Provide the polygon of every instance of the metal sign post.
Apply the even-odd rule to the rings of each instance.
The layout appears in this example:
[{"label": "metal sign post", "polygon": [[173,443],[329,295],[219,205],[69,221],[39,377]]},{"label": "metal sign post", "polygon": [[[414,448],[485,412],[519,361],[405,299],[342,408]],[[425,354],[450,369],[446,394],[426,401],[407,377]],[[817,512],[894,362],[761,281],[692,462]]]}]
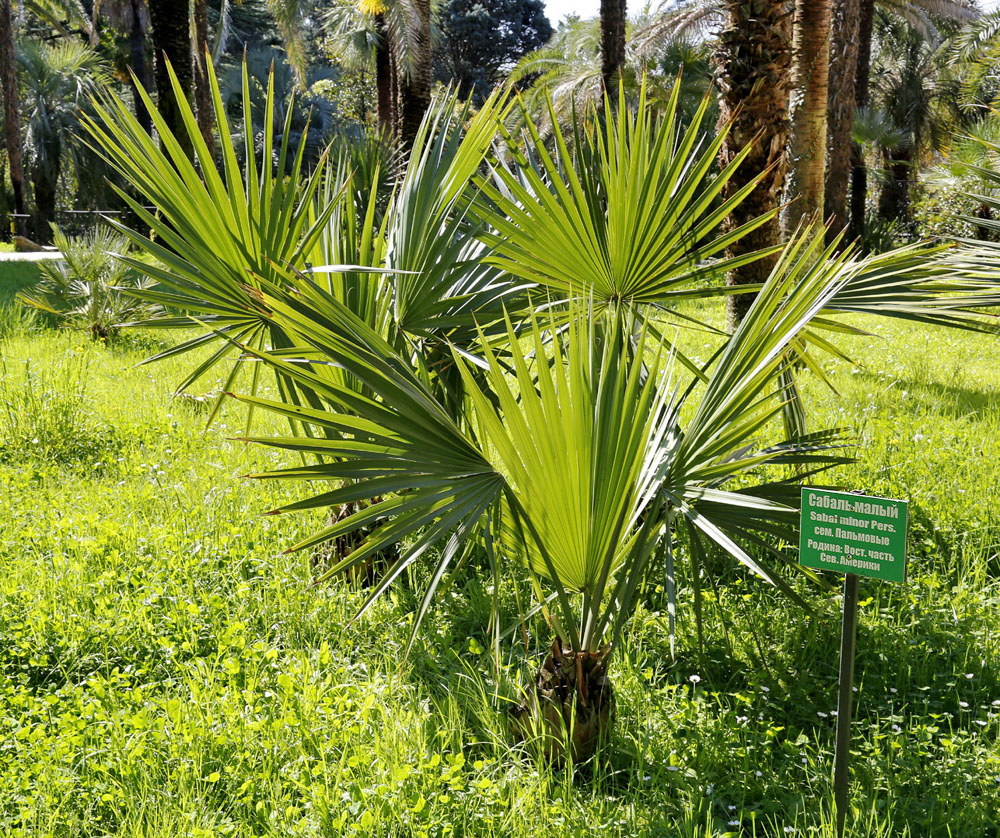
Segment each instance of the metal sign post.
[{"label": "metal sign post", "polygon": [[859,582],[859,575],[899,582],[905,581],[908,506],[906,501],[892,500],[850,493],[803,487],[800,523],[800,564],[813,568],[845,572],[834,777],[834,794],[837,813],[837,836],[843,838],[848,808],[849,762]]},{"label": "metal sign post", "polygon": [[848,772],[853,694],[859,578],[856,574],[848,573],[845,577],[839,680],[839,688],[834,777],[834,793],[837,812],[837,836],[843,838],[848,804]]}]

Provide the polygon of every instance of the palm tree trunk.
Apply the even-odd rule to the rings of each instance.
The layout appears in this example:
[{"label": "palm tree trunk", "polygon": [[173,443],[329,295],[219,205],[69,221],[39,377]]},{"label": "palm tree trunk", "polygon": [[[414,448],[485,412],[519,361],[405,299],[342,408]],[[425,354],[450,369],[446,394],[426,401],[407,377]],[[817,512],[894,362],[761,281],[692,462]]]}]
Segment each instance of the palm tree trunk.
[{"label": "palm tree trunk", "polygon": [[35,212],[33,220],[33,234],[35,241],[45,244],[52,240],[51,223],[55,217],[57,188],[61,169],[61,151],[58,141],[54,141],[45,151],[43,158],[46,162],[39,161],[32,168],[32,181],[35,203]]},{"label": "palm tree trunk", "polygon": [[432,74],[432,57],[430,31],[430,0],[412,0],[412,13],[414,17],[414,27],[412,49],[412,63],[407,72],[403,72],[399,79],[400,107],[397,115],[399,126],[399,137],[404,147],[408,148],[412,145],[431,100]]},{"label": "palm tree trunk", "polygon": [[[855,81],[855,100],[856,108],[867,107],[869,99],[869,89],[874,12],[874,0],[860,0],[858,40],[858,62]],[[852,144],[852,166],[850,200],[850,215],[849,238],[860,239],[864,234],[865,213],[867,193],[867,171],[863,153],[859,144]]]},{"label": "palm tree trunk", "polygon": [[[777,208],[780,204],[786,169],[785,152],[789,127],[788,109],[791,55],[791,7],[788,0],[728,0],[716,55],[719,77],[721,124],[732,124],[720,154],[720,164],[725,165],[748,144],[753,143],[753,150],[725,187],[723,196],[728,197],[741,189],[759,173],[766,170],[768,174],[724,222],[730,230]],[[729,256],[737,256],[780,243],[781,233],[777,216],[735,243],[729,250]],[[778,257],[753,261],[727,275],[727,285],[734,286],[765,282]],[[752,305],[752,294],[741,294],[728,297],[729,326],[733,330]]]},{"label": "palm tree trunk", "polygon": [[525,701],[512,710],[511,726],[516,738],[538,744],[546,757],[556,762],[562,762],[568,754],[575,763],[589,758],[611,731],[615,720],[616,701],[612,685],[607,674],[607,652],[577,652],[565,647],[561,639],[556,637],[537,675],[533,687],[525,691]]},{"label": "palm tree trunk", "polygon": [[[23,168],[23,149],[20,131],[19,102],[11,4],[10,0],[0,0],[0,86],[2,86],[5,143],[13,192],[15,214],[22,215],[25,209],[24,173]],[[17,223],[17,233],[23,233],[20,219]]]},{"label": "palm tree trunk", "polygon": [[213,127],[214,123],[214,105],[208,76],[209,52],[207,10],[206,0],[194,0],[193,9],[193,18],[195,39],[194,60],[194,84],[198,125],[201,134],[210,152],[214,153]]},{"label": "palm tree trunk", "polygon": [[375,26],[378,40],[376,44],[375,59],[376,90],[377,96],[377,118],[380,129],[385,133],[391,132],[394,123],[393,66],[391,51],[390,36],[384,14],[378,14],[375,18]]},{"label": "palm tree trunk", "polygon": [[912,169],[911,163],[912,147],[908,144],[887,153],[886,157],[887,169],[887,179],[879,195],[878,210],[880,217],[888,221],[898,220],[906,222],[909,216],[909,186]]},{"label": "palm tree trunk", "polygon": [[401,107],[400,94],[400,71],[397,53],[395,45],[390,41],[389,48],[390,111],[392,118],[392,128],[391,133],[394,137],[398,135],[399,116]]},{"label": "palm tree trunk", "polygon": [[796,0],[793,30],[793,56],[791,110],[791,140],[789,148],[789,165],[786,193],[787,206],[782,213],[782,227],[786,236],[792,233],[803,219],[822,218],[824,207],[824,175],[827,145],[826,141],[832,0]]},{"label": "palm tree trunk", "polygon": [[141,0],[131,0],[131,26],[129,35],[131,68],[134,78],[130,80],[132,87],[136,117],[141,126],[148,134],[152,134],[152,121],[148,110],[136,90],[136,84],[140,85],[147,92],[151,91],[151,81],[149,72],[147,50],[147,40],[143,25],[142,16]]},{"label": "palm tree trunk", "polygon": [[836,0],[831,26],[827,142],[827,170],[825,186],[825,216],[830,223],[828,238],[835,236],[847,226],[847,193],[851,169],[852,131],[855,109],[855,87],[858,64],[858,40],[860,21],[860,0]]},{"label": "palm tree trunk", "polygon": [[601,55],[601,69],[604,88],[612,100],[616,99],[621,70],[625,57],[626,31],[626,0],[601,0],[600,9]]},{"label": "palm tree trunk", "polygon": [[193,80],[187,3],[178,3],[174,0],[148,0],[155,55],[155,76],[158,109],[168,127],[190,157],[192,150],[167,68],[169,64],[177,78],[183,96],[190,101]]}]

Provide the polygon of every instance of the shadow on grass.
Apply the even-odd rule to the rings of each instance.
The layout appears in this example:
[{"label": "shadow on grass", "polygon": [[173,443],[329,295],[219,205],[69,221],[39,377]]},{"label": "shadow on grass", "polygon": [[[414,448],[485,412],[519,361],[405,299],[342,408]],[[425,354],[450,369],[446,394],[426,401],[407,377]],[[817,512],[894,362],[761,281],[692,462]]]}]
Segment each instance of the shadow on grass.
[{"label": "shadow on grass", "polygon": [[[992,390],[930,380],[911,378],[894,379],[893,389],[900,392],[904,391],[922,397],[922,402],[941,415],[959,419],[1000,410],[1000,392]],[[862,371],[858,377],[869,384],[871,392],[877,392],[880,387],[884,388],[885,384],[884,379],[877,375]]]}]

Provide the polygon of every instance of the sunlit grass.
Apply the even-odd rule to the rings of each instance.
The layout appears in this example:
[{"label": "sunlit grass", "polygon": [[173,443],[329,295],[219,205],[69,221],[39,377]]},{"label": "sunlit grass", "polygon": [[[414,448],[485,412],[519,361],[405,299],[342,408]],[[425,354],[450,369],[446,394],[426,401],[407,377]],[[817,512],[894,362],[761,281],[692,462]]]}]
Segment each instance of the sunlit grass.
[{"label": "sunlit grass", "polygon": [[[280,552],[322,519],[322,513],[273,517],[261,513],[308,490],[295,484],[246,482],[239,475],[277,464],[280,454],[230,440],[244,431],[234,405],[206,432],[204,406],[170,396],[191,360],[135,368],[149,347],[95,345],[80,333],[12,329],[0,345],[5,370],[0,394],[12,406],[0,446],[0,812],[0,834],[18,836],[592,835],[738,836],[833,835],[830,788],[839,630],[835,598],[813,593],[820,615],[808,616],[721,560],[706,598],[705,650],[698,649],[682,561],[678,659],[670,659],[664,596],[652,588],[613,670],[619,712],[612,743],[592,765],[555,769],[507,746],[505,709],[549,639],[542,625],[532,626],[530,657],[517,631],[503,644],[498,670],[487,631],[490,576],[473,574],[443,596],[408,660],[403,661],[413,589],[407,583],[352,624],[362,594],[337,583],[310,590],[310,555]],[[1000,828],[1000,562],[997,558],[1000,443],[996,338],[883,323],[872,325],[883,338],[845,341],[859,367],[830,362],[837,395],[814,380],[803,384],[813,426],[842,425],[859,440],[856,462],[833,475],[842,485],[912,501],[909,584],[863,583],[859,634],[853,776],[855,836],[995,836]],[[52,435],[48,447],[17,437],[6,429],[37,427]],[[62,399],[72,408],[61,423],[33,415]],[[282,430],[274,417],[260,416],[264,430]]]}]

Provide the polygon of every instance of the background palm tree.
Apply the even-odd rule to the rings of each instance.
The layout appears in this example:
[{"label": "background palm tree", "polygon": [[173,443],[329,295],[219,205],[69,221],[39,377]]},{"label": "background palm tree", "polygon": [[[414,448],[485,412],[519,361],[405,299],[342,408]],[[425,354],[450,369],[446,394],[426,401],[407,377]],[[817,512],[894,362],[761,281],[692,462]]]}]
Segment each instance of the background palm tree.
[{"label": "background palm tree", "polygon": [[[151,24],[154,49],[155,84],[157,95],[157,106],[166,123],[180,139],[189,155],[193,152],[183,129],[181,110],[177,102],[177,95],[190,100],[193,86],[189,16],[186,1],[179,10],[176,0],[147,0]],[[175,93],[167,66],[173,67],[180,93]]]},{"label": "background palm tree", "polygon": [[937,93],[935,56],[940,43],[898,18],[877,11],[875,18],[875,54],[872,67],[871,92],[873,103],[903,140],[879,149],[885,169],[878,200],[878,215],[885,220],[897,219],[905,224],[909,217],[910,191],[916,175],[915,168],[921,153],[942,126],[936,119],[934,104]]},{"label": "background palm tree", "polygon": [[21,136],[20,107],[14,39],[13,20],[10,0],[0,0],[0,84],[2,88],[4,127],[4,139],[9,171],[13,193],[14,212],[20,215],[25,212],[25,187],[23,165],[23,148]]},{"label": "background palm tree", "polygon": [[[845,225],[849,178],[851,182],[851,236],[860,236],[867,188],[866,171],[856,148],[848,159],[854,110],[868,104],[868,95],[873,16],[876,5],[894,18],[911,24],[926,33],[936,32],[936,21],[968,21],[979,15],[973,0],[877,0],[824,0],[820,3],[805,3],[800,0],[802,22],[822,30],[828,10],[836,23],[830,29],[828,102],[823,111],[828,112],[826,178],[822,190],[824,212],[835,220],[831,236]],[[705,33],[721,32],[720,73],[731,59],[735,75],[748,77],[746,67],[755,63],[750,42],[740,50],[740,34],[757,27],[753,40],[763,44],[764,31],[774,32],[778,20],[789,11],[790,3],[768,0],[732,4],[717,0],[684,0],[660,4],[660,33],[673,34],[693,30]],[[769,98],[763,89],[778,77],[778,66],[770,54],[758,56],[761,90],[746,102],[760,117],[757,126],[765,143],[781,143],[778,127],[784,118],[779,113],[769,118],[767,109],[757,107],[756,97]],[[785,138],[795,144],[791,156],[795,162],[803,159],[799,138],[803,131],[785,129]],[[821,110],[818,98],[809,109],[812,129],[819,129],[817,118]],[[818,174],[823,155],[811,156]],[[756,132],[749,128],[740,135],[746,140]],[[797,183],[800,179],[794,164],[790,175]],[[803,141],[810,150],[816,143],[814,138]],[[738,96],[726,107],[727,112],[741,100]],[[823,37],[814,37],[817,47],[822,49]],[[751,94],[754,87],[745,85],[741,92]],[[763,155],[758,165],[769,161]],[[812,188],[810,194],[815,195],[820,190]]]},{"label": "background palm tree", "polygon": [[389,19],[396,5],[387,2],[362,4],[349,0],[342,0],[336,3],[326,12],[324,26],[335,58],[347,67],[373,70],[375,77],[376,107],[377,122],[383,133],[392,134],[395,124],[395,105],[397,84],[394,71],[393,47]]},{"label": "background palm tree", "polygon": [[[791,7],[787,0],[734,0],[726,5],[716,50],[721,122],[732,125],[720,152],[720,162],[724,167],[749,146],[751,151],[745,163],[727,184],[723,196],[730,197],[752,183],[759,173],[765,173],[746,200],[739,204],[724,222],[727,229],[734,230],[765,214],[773,212],[781,202],[787,166],[786,150],[790,128],[789,107],[790,71],[792,57],[791,34]],[[779,219],[774,216],[731,246],[727,255],[736,258],[758,250],[775,247],[782,240]],[[727,283],[733,286],[764,283],[776,263],[773,255],[741,266],[729,272]],[[740,294],[728,298],[728,314],[731,331],[741,321],[752,302],[750,295]]]},{"label": "background palm tree", "polygon": [[400,41],[396,41],[394,53],[397,60],[398,90],[398,102],[396,106],[399,139],[405,148],[411,147],[431,102],[432,77],[431,0],[396,0],[400,4],[407,23],[407,30],[412,33],[409,41],[405,46]]},{"label": "background palm tree", "polygon": [[104,0],[94,3],[92,15],[94,32],[98,32],[101,24],[105,24],[117,32],[128,34],[128,67],[121,69],[133,91],[136,116],[148,133],[152,133],[152,120],[135,88],[136,83],[149,91],[153,90],[153,82],[150,71],[149,42],[150,23],[149,10],[145,0]]},{"label": "background palm tree", "polygon": [[82,142],[82,117],[89,105],[91,98],[108,80],[106,65],[94,50],[77,40],[70,40],[50,45],[32,41],[23,42],[18,53],[18,66],[22,88],[25,94],[23,108],[26,119],[29,166],[35,201],[34,234],[38,240],[47,241],[51,238],[50,223],[55,214],[57,190],[68,157],[75,163],[77,172],[90,167],[93,175],[93,159],[88,155]]},{"label": "background palm tree", "polygon": [[193,0],[192,7],[194,86],[197,119],[203,138],[211,151],[214,145],[213,132],[214,122],[211,91],[207,73],[210,60],[209,38],[206,0]]},{"label": "background palm tree", "polygon": [[627,11],[626,0],[601,0],[600,9],[601,55],[601,75],[604,89],[608,92],[613,100],[618,86],[618,80],[625,60]]},{"label": "background palm tree", "polygon": [[824,217],[830,220],[828,238],[836,235],[847,226],[847,196],[851,165],[852,145],[849,140],[857,103],[855,91],[857,74],[862,2],[870,5],[870,0],[839,0],[833,4],[833,18],[831,24],[827,117],[827,168],[824,192]]},{"label": "background palm tree", "polygon": [[826,152],[828,82],[830,65],[830,29],[833,0],[796,0],[793,28],[793,53],[790,110],[791,123],[788,174],[785,190],[786,206],[781,217],[786,237],[797,227],[802,219],[821,217],[824,209],[824,183]]},{"label": "background palm tree", "polygon": [[[832,116],[828,138],[829,159],[827,181],[827,214],[834,218],[835,228],[844,226],[848,192],[848,164],[850,168],[850,237],[857,238],[863,234],[867,188],[867,172],[858,147],[851,146],[850,162],[846,161],[844,151],[848,148],[855,109],[868,106],[872,55],[873,26],[875,9],[880,8],[891,17],[909,24],[930,36],[938,31],[934,21],[970,21],[978,16],[977,6],[970,0],[837,0],[842,9],[837,16],[838,24],[830,33],[833,40],[829,110]],[[857,42],[856,51],[848,41],[856,36]],[[856,63],[852,65],[849,58],[853,52],[856,56]]]},{"label": "background palm tree", "polygon": [[433,73],[433,13],[431,0],[340,0],[325,15],[325,28],[331,39],[335,55],[349,66],[373,67],[375,74],[378,122],[384,129],[388,129],[407,146],[411,145],[422,118],[430,103]]}]

